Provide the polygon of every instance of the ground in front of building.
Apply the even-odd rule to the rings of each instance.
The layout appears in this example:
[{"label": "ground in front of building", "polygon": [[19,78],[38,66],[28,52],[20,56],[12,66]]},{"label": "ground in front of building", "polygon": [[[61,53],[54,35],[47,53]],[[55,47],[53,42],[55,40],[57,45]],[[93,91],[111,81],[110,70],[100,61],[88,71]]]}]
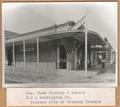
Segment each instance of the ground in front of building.
[{"label": "ground in front of building", "polygon": [[25,71],[27,72],[20,71],[22,72],[14,71],[9,71],[11,70],[6,68],[5,73],[5,83],[7,84],[22,83],[20,84],[25,83],[25,84],[44,83],[115,83],[115,66],[113,63],[112,65],[105,68],[101,68],[97,70],[93,71],[88,71],[87,73],[87,77],[85,77],[85,73],[84,69],[83,71],[75,71],[59,70],[53,71],[53,73],[49,72],[43,73],[37,72],[39,73],[35,72],[31,72]]}]

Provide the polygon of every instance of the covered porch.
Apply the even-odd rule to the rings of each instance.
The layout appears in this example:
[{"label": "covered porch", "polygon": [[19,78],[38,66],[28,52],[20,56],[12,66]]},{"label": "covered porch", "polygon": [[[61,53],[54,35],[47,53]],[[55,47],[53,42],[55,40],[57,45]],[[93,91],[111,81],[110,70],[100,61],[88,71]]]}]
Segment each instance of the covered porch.
[{"label": "covered porch", "polygon": [[[85,70],[85,63],[86,65],[85,58],[86,57],[85,55],[86,47],[87,47],[87,66],[89,70],[96,70],[100,63],[98,60],[99,60],[99,55],[101,55],[105,54],[106,51],[105,50],[106,43],[104,40],[98,33],[91,31],[88,30],[87,35],[87,43],[86,43],[85,42],[85,30],[75,30],[71,31],[57,32],[50,34],[45,34],[41,35],[37,34],[31,35],[26,36],[22,35],[18,37],[10,39],[6,41],[6,65],[8,66],[12,66],[14,70],[15,69],[21,69],[21,71],[43,72],[50,72],[60,69],[66,69],[67,71],[71,71],[75,70],[76,71]],[[87,45],[85,48],[85,46],[87,44]]]}]

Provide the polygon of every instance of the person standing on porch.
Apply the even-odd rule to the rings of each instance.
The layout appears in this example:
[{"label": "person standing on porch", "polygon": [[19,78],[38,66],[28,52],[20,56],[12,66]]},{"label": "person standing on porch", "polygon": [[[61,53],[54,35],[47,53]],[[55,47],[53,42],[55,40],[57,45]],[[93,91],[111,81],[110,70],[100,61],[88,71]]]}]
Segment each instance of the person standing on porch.
[{"label": "person standing on porch", "polygon": [[102,56],[102,62],[101,60],[102,64],[102,68],[105,68],[105,60]]}]

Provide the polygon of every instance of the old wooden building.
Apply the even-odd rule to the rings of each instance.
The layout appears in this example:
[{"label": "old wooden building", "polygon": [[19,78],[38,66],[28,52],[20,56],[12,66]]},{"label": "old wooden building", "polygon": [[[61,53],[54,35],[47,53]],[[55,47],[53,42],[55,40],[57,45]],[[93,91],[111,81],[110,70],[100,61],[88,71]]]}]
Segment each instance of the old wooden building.
[{"label": "old wooden building", "polygon": [[[114,63],[115,61],[114,55],[115,53],[113,49],[108,40],[101,37],[98,33],[85,28],[84,23],[75,23],[74,21],[70,21],[59,25],[56,25],[28,33],[20,34],[15,33],[6,31],[5,34],[5,62],[6,66],[11,66],[15,69],[18,69],[23,71],[38,72],[46,72],[55,71],[59,69],[65,69],[68,71],[73,71],[73,70],[77,71],[84,70],[85,68],[94,70],[96,68],[101,64],[102,59],[106,59],[106,63]],[[87,38],[84,38],[86,34]]]}]

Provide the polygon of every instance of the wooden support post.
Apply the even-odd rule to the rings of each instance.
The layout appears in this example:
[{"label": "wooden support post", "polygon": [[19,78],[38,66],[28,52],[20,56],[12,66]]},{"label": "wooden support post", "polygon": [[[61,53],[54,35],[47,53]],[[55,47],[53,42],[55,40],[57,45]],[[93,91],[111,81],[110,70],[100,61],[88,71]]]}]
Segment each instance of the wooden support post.
[{"label": "wooden support post", "polygon": [[87,27],[86,25],[85,30],[85,75],[87,78],[87,35],[88,37],[87,33],[88,35]]},{"label": "wooden support post", "polygon": [[91,45],[89,43],[89,59],[88,57],[89,61],[89,67],[91,67]]},{"label": "wooden support post", "polygon": [[75,50],[74,59],[74,70],[77,70],[77,49]]},{"label": "wooden support post", "polygon": [[13,67],[15,67],[15,50],[14,41],[13,44]]},{"label": "wooden support post", "polygon": [[26,60],[25,47],[25,40],[23,40],[23,53],[24,65],[24,71],[26,71]]},{"label": "wooden support post", "polygon": [[57,47],[57,69],[59,69],[59,61],[60,63],[59,58],[59,47]]},{"label": "wooden support post", "polygon": [[69,54],[67,52],[67,67],[66,67],[69,72],[69,59],[68,61],[69,57]]},{"label": "wooden support post", "polygon": [[39,72],[39,37],[37,37],[37,72]]}]

